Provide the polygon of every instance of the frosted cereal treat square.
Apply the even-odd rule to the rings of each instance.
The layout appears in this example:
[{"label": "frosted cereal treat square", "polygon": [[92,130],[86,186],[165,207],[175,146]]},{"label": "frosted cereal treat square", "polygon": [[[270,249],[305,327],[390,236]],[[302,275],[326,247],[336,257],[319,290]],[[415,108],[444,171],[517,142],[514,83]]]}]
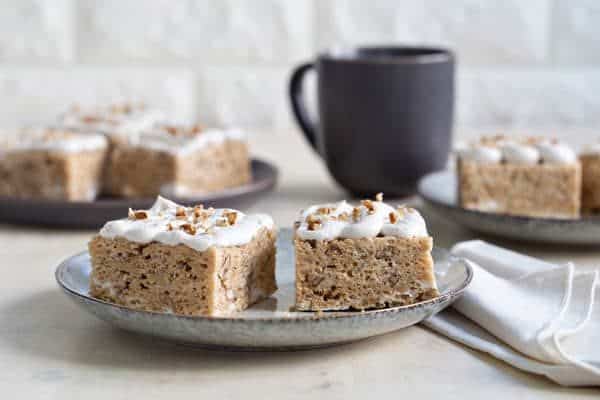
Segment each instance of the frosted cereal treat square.
[{"label": "frosted cereal treat square", "polygon": [[153,207],[148,210],[130,210],[128,218],[107,222],[89,244],[92,267],[90,283],[90,294],[102,300],[140,310],[173,313],[184,315],[200,315],[221,316],[242,310],[274,293],[277,288],[275,278],[275,252],[276,230],[270,216],[264,214],[246,215],[238,210],[205,208],[201,206],[185,207],[159,197]]},{"label": "frosted cereal treat square", "polygon": [[178,125],[158,124],[151,128],[141,131],[136,140],[129,140],[127,144],[118,146],[113,151],[107,173],[107,189],[110,194],[128,197],[152,197],[160,194],[170,197],[183,198],[242,185],[250,181],[251,177],[250,162],[245,134],[237,129],[204,129],[197,125]]},{"label": "frosted cereal treat square", "polygon": [[572,148],[558,141],[542,138],[529,138],[515,139],[502,136],[496,136],[482,139],[459,151],[457,164],[458,176],[458,195],[461,206],[467,209],[502,214],[563,219],[576,218],[580,215],[582,174],[581,164]]},{"label": "frosted cereal treat square", "polygon": [[296,309],[317,311],[338,310],[362,310],[412,304],[438,296],[431,253],[433,242],[427,231],[425,222],[417,210],[401,206],[396,208],[382,202],[380,197],[379,201],[364,200],[355,208],[345,201],[332,204],[313,205],[302,212],[296,222],[294,239],[296,272]]},{"label": "frosted cereal treat square", "polygon": [[589,212],[596,212],[600,211],[600,143],[596,143],[588,146],[582,151],[579,157],[582,167],[582,209]]},{"label": "frosted cereal treat square", "polygon": [[101,186],[103,166],[107,155],[108,144],[104,136],[92,133],[85,133],[61,128],[37,127],[28,128],[8,137],[0,146],[0,195],[19,198],[40,198],[73,201],[89,201],[95,199]]}]

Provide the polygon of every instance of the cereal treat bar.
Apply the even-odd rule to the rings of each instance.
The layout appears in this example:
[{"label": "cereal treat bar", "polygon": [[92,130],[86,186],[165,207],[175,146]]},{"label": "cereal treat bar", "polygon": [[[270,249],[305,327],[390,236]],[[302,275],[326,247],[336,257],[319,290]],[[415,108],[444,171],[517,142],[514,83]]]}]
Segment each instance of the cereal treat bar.
[{"label": "cereal treat bar", "polygon": [[75,106],[61,116],[59,124],[70,129],[79,130],[85,132],[94,132],[103,134],[107,137],[109,144],[109,150],[103,174],[102,192],[109,194],[120,194],[120,192],[111,193],[112,181],[111,166],[115,159],[119,157],[123,148],[127,148],[129,143],[139,141],[139,136],[142,131],[150,128],[167,118],[163,112],[155,109],[148,108],[143,104],[123,103],[100,107],[86,108]]},{"label": "cereal treat bar", "polygon": [[39,198],[74,201],[89,201],[95,198],[101,185],[102,171],[107,152],[107,141],[104,136],[91,133],[82,133],[60,128],[43,128],[26,129],[6,139],[0,146],[0,195],[19,198]]},{"label": "cereal treat bar", "polygon": [[250,181],[251,177],[250,162],[245,135],[237,130],[219,130],[215,129],[203,130],[198,125],[182,126],[160,124],[152,128],[141,132],[137,141],[130,140],[129,144],[117,147],[113,152],[108,170],[108,192],[115,195],[130,197],[151,197],[161,194],[171,197],[182,198],[242,185]]},{"label": "cereal treat bar", "polygon": [[277,288],[275,278],[275,248],[276,232],[272,219],[267,215],[246,215],[239,211],[228,209],[206,209],[201,206],[184,207],[160,197],[150,210],[130,210],[129,218],[107,222],[89,244],[92,267],[90,283],[90,294],[99,299],[138,310],[193,315],[223,316],[244,309],[275,292]]},{"label": "cereal treat bar", "polygon": [[590,145],[579,155],[582,167],[582,209],[589,212],[600,212],[600,143]]},{"label": "cereal treat bar", "polygon": [[438,296],[431,253],[433,240],[428,234],[425,222],[417,210],[405,207],[394,208],[382,202],[380,195],[377,201],[363,200],[360,206],[354,207],[345,202],[312,206],[302,212],[295,226],[296,300],[296,309],[317,311],[336,310],[361,310],[413,304]]},{"label": "cereal treat bar", "polygon": [[514,139],[501,136],[485,138],[459,151],[458,158],[458,195],[461,206],[468,209],[494,213],[524,216],[567,219],[579,217],[581,205],[582,168],[581,164],[573,150],[566,145],[555,140],[539,138]]}]

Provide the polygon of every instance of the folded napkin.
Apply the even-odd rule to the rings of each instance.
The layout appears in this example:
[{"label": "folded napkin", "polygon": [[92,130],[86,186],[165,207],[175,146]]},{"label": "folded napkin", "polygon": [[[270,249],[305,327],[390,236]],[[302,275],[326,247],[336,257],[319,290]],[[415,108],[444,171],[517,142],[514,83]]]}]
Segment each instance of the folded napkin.
[{"label": "folded napkin", "polygon": [[467,259],[474,271],[473,281],[462,297],[454,304],[453,308],[428,319],[423,323],[430,329],[475,349],[483,351],[520,369],[545,376],[561,385],[574,386],[600,386],[600,285],[598,271],[577,272],[572,264],[556,265],[504,249],[482,241],[469,241],[457,244],[452,250],[453,254]]}]

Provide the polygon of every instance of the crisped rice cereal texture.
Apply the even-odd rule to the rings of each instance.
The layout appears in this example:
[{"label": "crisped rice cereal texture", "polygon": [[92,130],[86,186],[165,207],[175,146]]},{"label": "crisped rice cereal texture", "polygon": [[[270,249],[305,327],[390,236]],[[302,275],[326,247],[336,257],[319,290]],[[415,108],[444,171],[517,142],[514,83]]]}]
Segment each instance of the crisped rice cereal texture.
[{"label": "crisped rice cereal texture", "polygon": [[296,309],[317,311],[336,310],[362,310],[412,304],[438,296],[433,269],[433,260],[431,256],[432,244],[432,237],[412,238],[384,237],[353,239],[316,240],[303,240],[297,237],[294,241],[296,258]]},{"label": "crisped rice cereal texture", "polygon": [[547,164],[525,165],[503,163],[499,164],[485,164],[463,160],[458,160],[459,200],[462,207],[468,209],[496,213],[514,215],[566,219],[579,217],[581,207],[582,171],[580,163],[564,165],[560,164]]},{"label": "crisped rice cereal texture", "polygon": [[582,209],[591,212],[600,212],[600,155],[598,154],[581,155],[580,159],[582,164]]},{"label": "crisped rice cereal texture", "polygon": [[31,150],[15,152],[10,152],[0,156],[0,195],[21,198],[41,198],[57,200],[78,201],[89,201],[95,198],[101,185],[103,165],[106,157],[106,149],[71,153],[43,150]]},{"label": "crisped rice cereal texture", "polygon": [[106,178],[106,187],[109,194],[127,197],[153,197],[159,194],[180,197],[207,192],[211,192],[242,185],[249,182],[251,178],[250,160],[246,143],[238,140],[226,140],[222,143],[210,145],[203,149],[186,154],[180,155],[167,152],[122,144],[114,144],[107,169]]},{"label": "crisped rice cereal texture", "polygon": [[140,244],[121,238],[110,239],[95,235],[89,245],[92,264],[92,272],[90,282],[90,294],[98,299],[139,310],[173,313],[183,315],[208,315],[221,316],[242,310],[274,293],[277,288],[275,278],[275,248],[276,232],[263,227],[252,241],[245,245],[225,247],[212,247],[200,252],[184,245],[171,246],[155,242]]}]

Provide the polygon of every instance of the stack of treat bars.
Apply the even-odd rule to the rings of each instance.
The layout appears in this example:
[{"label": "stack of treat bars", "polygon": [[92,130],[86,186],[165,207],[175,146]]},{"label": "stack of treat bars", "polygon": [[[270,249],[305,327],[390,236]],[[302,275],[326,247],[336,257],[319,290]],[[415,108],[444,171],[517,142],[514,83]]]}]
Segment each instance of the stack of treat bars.
[{"label": "stack of treat bars", "polygon": [[51,126],[25,128],[5,139],[0,145],[0,196],[23,198],[41,198],[71,201],[92,201],[102,194],[129,198],[142,197],[154,197],[159,194],[177,197],[191,196],[241,185],[251,180],[250,158],[244,133],[234,129],[205,129],[198,125],[178,125],[169,122],[163,112],[148,108],[140,104],[119,104],[89,109],[75,107],[58,117]]}]

